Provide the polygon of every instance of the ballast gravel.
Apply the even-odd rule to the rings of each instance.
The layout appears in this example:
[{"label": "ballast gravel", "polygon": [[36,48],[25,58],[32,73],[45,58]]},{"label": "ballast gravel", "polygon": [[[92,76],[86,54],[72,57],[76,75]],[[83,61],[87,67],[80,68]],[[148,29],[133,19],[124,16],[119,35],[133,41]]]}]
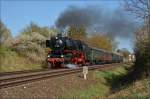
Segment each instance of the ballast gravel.
[{"label": "ballast gravel", "polygon": [[48,78],[43,80],[33,82],[25,84],[12,87],[0,89],[0,99],[61,99],[61,95],[62,96],[69,93],[70,91],[75,89],[82,90],[83,90],[89,87],[90,84],[93,84],[97,82],[98,81],[94,80],[94,75],[93,71],[91,71],[88,73],[87,80],[84,80],[82,72],[80,73],[66,75],[52,78]]}]

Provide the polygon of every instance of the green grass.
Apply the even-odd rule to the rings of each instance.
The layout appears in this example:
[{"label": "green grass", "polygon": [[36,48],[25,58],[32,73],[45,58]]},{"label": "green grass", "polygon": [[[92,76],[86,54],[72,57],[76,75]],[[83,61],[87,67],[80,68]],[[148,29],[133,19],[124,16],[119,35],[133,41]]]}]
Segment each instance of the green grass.
[{"label": "green grass", "polygon": [[106,71],[102,72],[98,72],[97,75],[96,73],[97,77],[101,78],[102,77],[107,81],[105,82],[109,82],[107,83],[109,87],[110,86],[111,86],[111,90],[113,90],[118,89],[121,85],[121,78],[125,75],[127,74],[127,69],[126,71],[125,67],[119,67],[113,70],[109,71],[104,72]]},{"label": "green grass", "polygon": [[[85,89],[81,90],[75,88],[70,91],[69,90],[67,94],[66,92],[66,95],[62,96],[60,96],[60,99],[92,99],[98,97],[103,97],[108,94],[109,94],[109,93],[111,89],[112,83],[115,85],[118,85],[116,84],[118,81],[120,76],[125,75],[127,72],[124,67],[117,67],[116,69],[105,72],[106,71],[95,71],[94,73],[94,77],[96,81],[97,82],[91,85],[89,85],[89,87]],[[110,80],[108,83],[108,79]]]},{"label": "green grass", "polygon": [[36,65],[36,63],[32,63],[32,61],[31,61],[26,57],[21,56],[16,52],[8,48],[1,47],[0,50],[0,72],[8,72],[17,71],[26,70],[30,70],[41,69],[42,67],[41,65],[37,63]]},{"label": "green grass", "polygon": [[71,93],[68,97],[67,95],[68,99],[90,99],[94,96],[95,97],[102,96],[108,93],[109,91],[109,87],[104,84],[100,83],[98,83],[94,85],[90,85],[89,88],[88,88],[85,90],[73,90],[72,93],[72,95]]},{"label": "green grass", "polygon": [[109,89],[107,86],[104,86],[100,84],[99,85],[97,84],[94,86],[90,86],[90,88],[85,89],[87,90],[81,90],[83,91],[79,90],[70,91],[73,93],[68,92],[71,94],[68,95],[60,96],[59,99],[92,99],[94,97],[104,96],[104,94],[108,93]]}]

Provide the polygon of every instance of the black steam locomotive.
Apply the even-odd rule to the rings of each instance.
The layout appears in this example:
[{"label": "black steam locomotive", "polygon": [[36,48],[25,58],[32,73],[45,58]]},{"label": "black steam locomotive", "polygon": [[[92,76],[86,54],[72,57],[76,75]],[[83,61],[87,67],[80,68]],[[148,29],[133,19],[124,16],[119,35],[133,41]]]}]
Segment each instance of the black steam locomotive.
[{"label": "black steam locomotive", "polygon": [[108,63],[121,62],[123,61],[123,57],[120,55],[116,53],[109,52],[104,50],[91,47],[87,45],[83,42],[79,40],[74,40],[70,38],[66,37],[64,37],[59,34],[59,35],[53,37],[52,36],[50,40],[46,40],[46,47],[50,48],[51,49],[48,53],[47,58],[46,60],[50,68],[56,67],[57,66],[61,67],[65,67],[65,64],[75,64],[79,66],[94,64],[101,64]]}]

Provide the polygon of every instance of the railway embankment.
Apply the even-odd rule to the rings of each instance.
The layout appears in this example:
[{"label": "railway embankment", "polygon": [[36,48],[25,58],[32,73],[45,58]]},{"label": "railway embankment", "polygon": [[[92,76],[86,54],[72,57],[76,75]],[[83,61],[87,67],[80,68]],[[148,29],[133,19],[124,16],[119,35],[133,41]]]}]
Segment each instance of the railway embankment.
[{"label": "railway embankment", "polygon": [[[87,76],[87,80],[84,80],[82,72],[78,73],[61,76],[55,77],[48,79],[41,80],[34,82],[29,83],[13,87],[3,88],[5,89],[0,89],[0,96],[4,99],[9,99],[7,98],[16,99],[37,99],[35,98],[42,99],[88,99],[115,98],[121,99],[125,97],[142,97],[147,98],[149,94],[150,84],[148,81],[150,79],[146,79],[142,81],[138,81],[132,84],[128,85],[121,85],[120,81],[122,76],[126,75],[127,74],[129,65],[121,65],[117,67],[104,68],[106,69],[101,70],[97,70],[89,71],[88,75]],[[133,95],[131,94],[134,93]]]},{"label": "railway embankment", "polygon": [[[15,51],[11,48],[4,47],[0,47],[0,66],[1,64],[0,69],[0,73],[7,72],[21,71],[28,70],[34,70],[41,69],[44,67],[39,63],[41,62],[34,62],[33,60],[29,59],[29,57],[24,56],[19,54],[19,53]],[[32,56],[35,56],[31,54],[29,54]]]},{"label": "railway embankment", "polygon": [[116,92],[106,97],[106,99],[149,99],[150,97],[150,90],[149,92],[150,88],[150,78],[145,78],[141,80],[138,80],[130,84],[123,87]]}]

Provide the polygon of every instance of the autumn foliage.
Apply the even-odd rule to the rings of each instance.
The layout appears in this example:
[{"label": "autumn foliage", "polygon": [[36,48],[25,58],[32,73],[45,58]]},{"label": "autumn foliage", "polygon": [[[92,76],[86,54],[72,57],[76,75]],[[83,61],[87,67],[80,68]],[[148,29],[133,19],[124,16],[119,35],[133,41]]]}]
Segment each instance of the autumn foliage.
[{"label": "autumn foliage", "polygon": [[86,39],[87,35],[85,27],[81,26],[83,27],[70,26],[69,29],[68,33],[68,37],[79,40],[83,40],[82,41]]},{"label": "autumn foliage", "polygon": [[88,38],[88,43],[90,46],[102,49],[109,51],[112,51],[113,49],[113,45],[111,39],[105,36],[99,34],[96,34],[92,35],[92,36]]},{"label": "autumn foliage", "polygon": [[103,49],[109,51],[111,51],[115,49],[116,47],[116,42],[114,42],[114,40],[112,38],[105,35],[102,35],[102,33],[95,33],[93,34],[89,37],[86,32],[86,30],[83,26],[79,27],[71,26],[70,25],[68,33],[68,37],[75,39],[80,40],[84,42],[90,46],[93,47]]}]

